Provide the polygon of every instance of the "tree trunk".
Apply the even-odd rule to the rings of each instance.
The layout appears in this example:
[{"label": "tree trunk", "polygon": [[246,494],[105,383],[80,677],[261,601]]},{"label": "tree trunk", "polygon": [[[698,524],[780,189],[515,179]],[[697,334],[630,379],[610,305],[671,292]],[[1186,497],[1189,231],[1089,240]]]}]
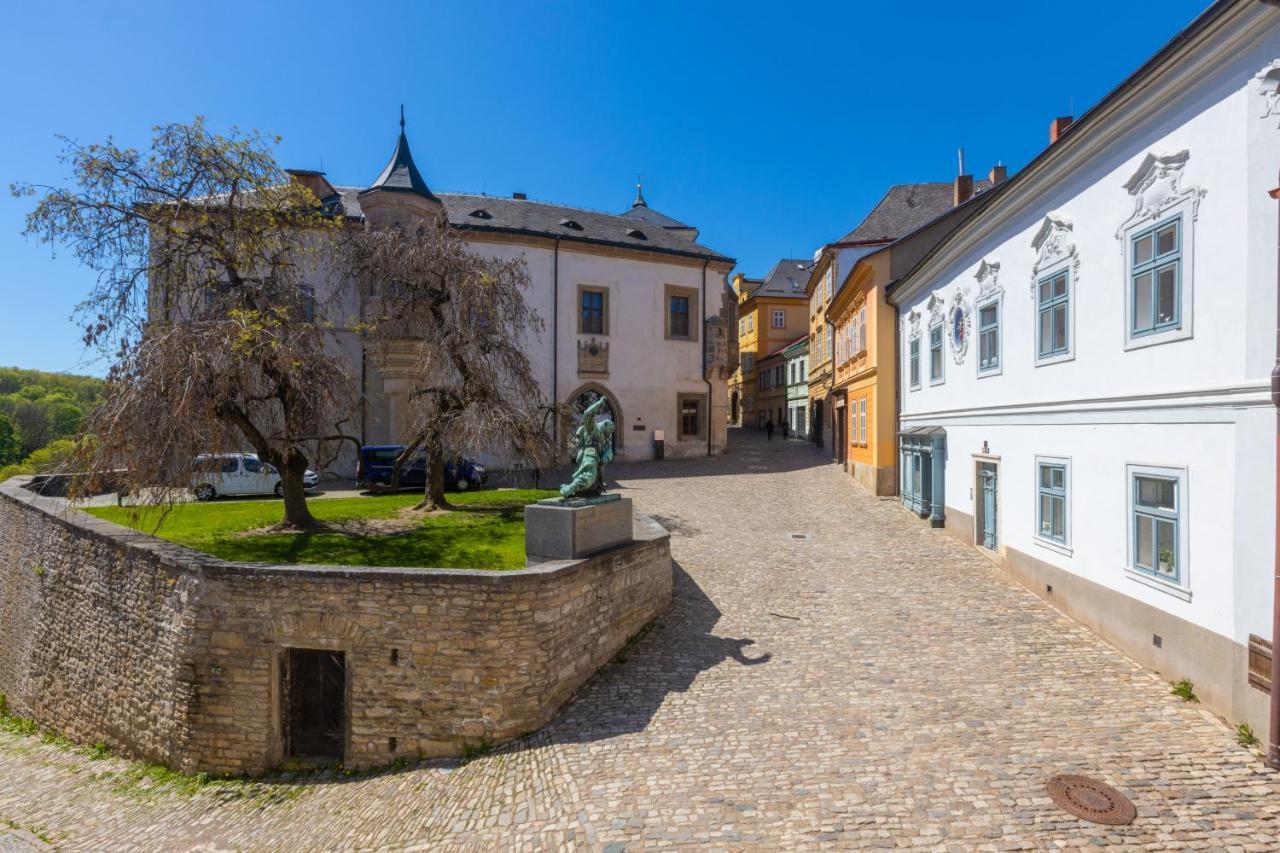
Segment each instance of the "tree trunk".
[{"label": "tree trunk", "polygon": [[281,526],[304,530],[316,528],[320,526],[309,510],[303,480],[305,469],[305,461],[301,464],[289,464],[280,469],[283,488],[284,518]]},{"label": "tree trunk", "polygon": [[444,468],[443,453],[439,447],[428,442],[426,453],[427,477],[424,497],[417,508],[430,511],[451,508],[445,493]]}]

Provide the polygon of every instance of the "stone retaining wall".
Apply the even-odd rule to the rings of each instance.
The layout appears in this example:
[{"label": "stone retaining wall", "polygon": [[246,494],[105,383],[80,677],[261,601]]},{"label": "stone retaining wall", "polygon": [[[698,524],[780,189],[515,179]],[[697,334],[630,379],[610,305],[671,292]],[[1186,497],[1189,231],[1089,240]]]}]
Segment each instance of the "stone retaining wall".
[{"label": "stone retaining wall", "polygon": [[105,742],[120,753],[191,772],[259,774],[286,760],[282,676],[288,648],[343,651],[346,677],[345,764],[354,767],[376,766],[404,757],[459,755],[466,746],[500,742],[545,725],[574,691],[671,602],[672,574],[667,533],[650,519],[635,517],[635,542],[584,560],[553,562],[513,571],[255,565],[226,562],[65,508],[63,501],[32,496],[12,483],[0,485],[0,693],[6,694],[14,712],[85,743]]}]

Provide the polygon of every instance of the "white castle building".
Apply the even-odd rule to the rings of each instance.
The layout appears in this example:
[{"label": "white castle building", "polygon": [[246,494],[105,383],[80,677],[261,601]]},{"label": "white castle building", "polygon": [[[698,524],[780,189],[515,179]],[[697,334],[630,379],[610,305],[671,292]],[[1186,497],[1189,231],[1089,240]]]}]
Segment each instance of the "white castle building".
[{"label": "white castle building", "polygon": [[[654,456],[655,438],[662,436],[667,457],[721,453],[726,444],[727,380],[736,360],[734,332],[735,301],[725,281],[736,261],[697,243],[698,230],[650,208],[639,189],[630,209],[614,214],[529,200],[520,192],[510,197],[432,192],[413,161],[402,118],[400,135],[390,161],[369,187],[334,186],[320,171],[290,170],[294,178],[310,188],[328,209],[355,222],[394,223],[435,220],[442,213],[473,249],[495,257],[524,257],[532,282],[526,297],[546,323],[544,334],[529,343],[529,354],[548,400],[584,406],[603,396],[616,423],[615,448],[619,460],[645,460]],[[349,355],[351,374],[359,377],[364,400],[358,430],[365,445],[404,441],[406,376],[368,356],[354,332],[337,332],[338,345]],[[353,474],[354,460],[346,461],[340,473]]]}]

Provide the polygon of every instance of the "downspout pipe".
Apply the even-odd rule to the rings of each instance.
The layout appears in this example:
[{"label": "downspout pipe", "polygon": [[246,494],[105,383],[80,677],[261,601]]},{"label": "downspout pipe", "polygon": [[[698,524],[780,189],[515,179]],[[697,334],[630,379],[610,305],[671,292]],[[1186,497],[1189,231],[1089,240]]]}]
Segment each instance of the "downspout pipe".
[{"label": "downspout pipe", "polygon": [[[552,394],[553,402],[557,407],[559,404],[558,373],[558,349],[559,343],[558,332],[559,270],[559,260],[560,238],[556,236],[553,255],[553,300],[552,323],[552,338],[553,354],[552,363]],[[559,417],[553,417],[553,439],[558,445],[558,433]]]},{"label": "downspout pipe", "polygon": [[[1274,560],[1273,579],[1273,609],[1272,648],[1270,674],[1269,735],[1266,762],[1273,767],[1280,768],[1280,221],[1277,230],[1277,313],[1276,358],[1271,375],[1271,400],[1276,409],[1276,462],[1275,483],[1276,487]],[[1269,193],[1272,198],[1280,202],[1280,185]]]},{"label": "downspout pipe", "polygon": [[707,456],[713,456],[712,429],[712,409],[713,385],[708,375],[709,371],[707,362],[708,346],[707,315],[707,272],[709,259],[704,259],[702,270],[702,310],[700,319],[703,323],[702,336],[702,369],[704,381],[708,389],[706,422],[707,440]]}]

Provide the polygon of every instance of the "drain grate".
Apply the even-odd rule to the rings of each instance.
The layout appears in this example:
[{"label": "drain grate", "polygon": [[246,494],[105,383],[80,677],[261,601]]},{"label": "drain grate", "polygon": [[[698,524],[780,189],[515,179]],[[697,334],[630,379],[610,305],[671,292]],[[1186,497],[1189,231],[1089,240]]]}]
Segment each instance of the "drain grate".
[{"label": "drain grate", "polygon": [[786,534],[786,538],[790,541],[809,542],[813,541],[814,537],[814,533],[806,533],[790,532]]},{"label": "drain grate", "polygon": [[1087,821],[1107,825],[1127,825],[1136,818],[1136,809],[1132,802],[1116,789],[1098,780],[1079,775],[1065,774],[1051,777],[1046,784],[1046,791],[1056,804],[1068,812]]}]

